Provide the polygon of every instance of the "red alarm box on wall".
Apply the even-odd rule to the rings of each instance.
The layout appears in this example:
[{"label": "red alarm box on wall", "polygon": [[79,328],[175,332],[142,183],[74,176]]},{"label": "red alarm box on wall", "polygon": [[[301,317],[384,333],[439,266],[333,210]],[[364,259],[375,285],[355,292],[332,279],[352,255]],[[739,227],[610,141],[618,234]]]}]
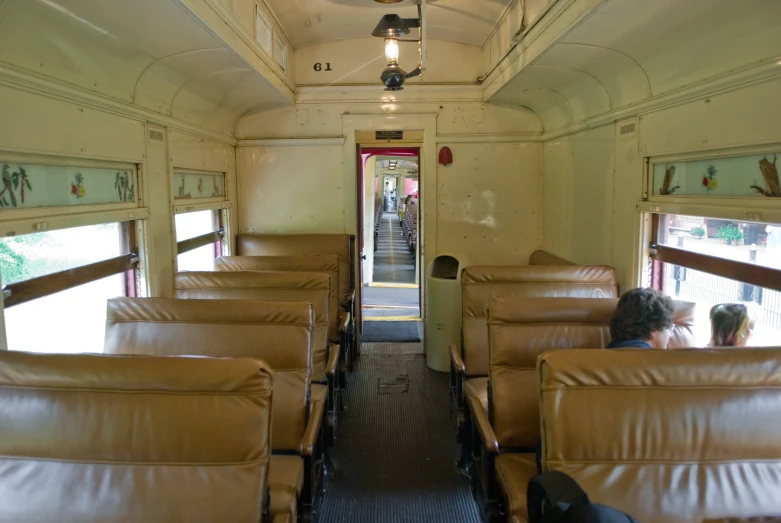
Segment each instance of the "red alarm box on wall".
[{"label": "red alarm box on wall", "polygon": [[450,165],[453,161],[453,157],[452,152],[449,147],[445,146],[440,149],[439,154],[439,164],[444,165]]}]

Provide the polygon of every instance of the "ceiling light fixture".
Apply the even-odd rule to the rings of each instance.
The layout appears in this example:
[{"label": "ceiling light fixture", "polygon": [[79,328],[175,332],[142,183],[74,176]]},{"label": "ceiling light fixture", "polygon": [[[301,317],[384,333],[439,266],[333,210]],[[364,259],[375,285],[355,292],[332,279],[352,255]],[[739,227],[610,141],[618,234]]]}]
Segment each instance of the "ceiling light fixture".
[{"label": "ceiling light fixture", "polygon": [[[425,10],[426,0],[414,0],[418,8],[418,18],[412,18],[404,19],[395,14],[384,15],[372,33],[373,36],[385,39],[385,51],[387,62],[387,66],[383,71],[380,78],[388,91],[395,91],[402,90],[405,80],[420,75],[425,68],[424,60],[425,52]],[[398,64],[400,42],[418,43],[420,59],[417,68],[407,74]],[[400,40],[400,38],[408,35],[413,28],[420,28],[420,38],[416,40]],[[381,3],[392,3],[387,1],[377,0]]]}]

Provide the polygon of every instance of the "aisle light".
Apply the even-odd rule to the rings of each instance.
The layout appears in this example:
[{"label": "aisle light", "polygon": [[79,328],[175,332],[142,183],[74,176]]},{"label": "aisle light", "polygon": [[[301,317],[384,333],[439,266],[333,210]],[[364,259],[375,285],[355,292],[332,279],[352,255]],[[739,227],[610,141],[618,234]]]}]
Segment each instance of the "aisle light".
[{"label": "aisle light", "polygon": [[[406,79],[420,75],[422,71],[423,59],[423,17],[421,4],[424,0],[418,3],[418,19],[403,19],[395,14],[384,15],[372,33],[373,36],[385,39],[385,51],[387,66],[383,71],[380,78],[388,91],[402,90]],[[409,73],[400,68],[398,62],[400,53],[399,46],[399,41],[418,43],[420,58],[417,68]],[[409,34],[411,28],[421,28],[421,37],[417,40],[399,40],[399,38]]]}]

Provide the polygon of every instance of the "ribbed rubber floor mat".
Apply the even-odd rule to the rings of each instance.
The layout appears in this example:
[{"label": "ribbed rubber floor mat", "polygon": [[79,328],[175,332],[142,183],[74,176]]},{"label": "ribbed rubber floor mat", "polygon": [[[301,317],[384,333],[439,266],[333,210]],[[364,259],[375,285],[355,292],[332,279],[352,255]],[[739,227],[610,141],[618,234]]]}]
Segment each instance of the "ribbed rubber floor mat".
[{"label": "ribbed rubber floor mat", "polygon": [[367,319],[364,323],[361,339],[366,342],[420,342],[421,340],[418,322],[408,321],[368,321]]},{"label": "ribbed rubber floor mat", "polygon": [[[349,410],[341,416],[337,444],[332,455],[335,467],[326,484],[326,493],[320,519],[322,523],[350,522],[383,523],[409,522],[432,523],[479,523],[479,516],[467,481],[456,472],[455,463],[458,453],[449,413],[448,394],[448,374],[428,370],[419,344],[401,344],[384,343],[363,345],[362,355],[344,396]],[[408,384],[408,390],[383,391],[381,384],[397,384],[403,381]]]}]

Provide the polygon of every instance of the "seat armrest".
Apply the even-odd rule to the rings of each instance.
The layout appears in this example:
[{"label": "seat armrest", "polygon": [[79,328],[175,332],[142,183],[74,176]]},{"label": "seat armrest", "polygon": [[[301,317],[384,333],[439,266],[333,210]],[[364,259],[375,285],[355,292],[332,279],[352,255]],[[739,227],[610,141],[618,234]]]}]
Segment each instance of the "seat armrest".
[{"label": "seat armrest", "polygon": [[470,411],[484,446],[489,453],[498,454],[499,450],[499,445],[495,434],[492,427],[479,399],[475,397],[468,398]]},{"label": "seat armrest", "polygon": [[272,522],[273,523],[293,523],[291,514],[287,513],[289,514],[278,514],[274,515]]},{"label": "seat armrest", "polygon": [[300,453],[302,456],[311,457],[315,451],[317,440],[319,437],[326,407],[325,402],[317,400],[312,401],[309,420],[302,441]]},{"label": "seat armrest", "polygon": [[464,374],[466,370],[465,369],[465,365],[463,361],[462,357],[458,350],[451,344],[449,344],[449,348],[451,363],[454,371],[459,374]]},{"label": "seat armrest", "polygon": [[340,320],[339,331],[342,333],[347,332],[351,320],[351,316],[350,312],[346,311],[342,311],[340,316]]},{"label": "seat armrest", "polygon": [[331,343],[329,346],[329,352],[326,369],[326,374],[329,376],[335,376],[338,369],[338,366],[340,354],[340,345]]}]

